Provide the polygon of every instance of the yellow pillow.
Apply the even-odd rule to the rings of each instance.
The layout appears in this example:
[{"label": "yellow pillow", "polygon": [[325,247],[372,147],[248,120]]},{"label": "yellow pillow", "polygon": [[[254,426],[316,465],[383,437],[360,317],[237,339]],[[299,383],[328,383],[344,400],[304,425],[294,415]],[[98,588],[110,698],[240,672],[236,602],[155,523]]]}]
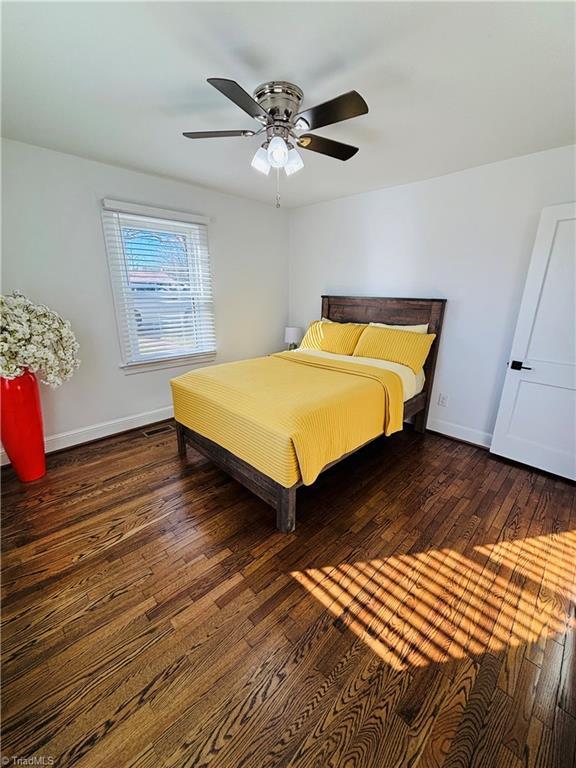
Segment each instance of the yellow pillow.
[{"label": "yellow pillow", "polygon": [[300,348],[305,349],[315,349],[343,355],[352,355],[359,339],[366,325],[361,324],[318,321],[313,321],[310,325],[301,343]]},{"label": "yellow pillow", "polygon": [[415,373],[419,373],[422,369],[436,334],[426,334],[373,326],[368,326],[361,335],[354,351],[354,356],[377,358],[402,364],[411,368]]}]

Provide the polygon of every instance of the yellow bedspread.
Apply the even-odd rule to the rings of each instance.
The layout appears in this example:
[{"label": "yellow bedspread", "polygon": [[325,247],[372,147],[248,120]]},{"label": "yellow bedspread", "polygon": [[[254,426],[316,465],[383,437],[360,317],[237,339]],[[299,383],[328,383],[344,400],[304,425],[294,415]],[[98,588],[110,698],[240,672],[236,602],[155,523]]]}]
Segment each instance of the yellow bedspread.
[{"label": "yellow bedspread", "polygon": [[213,366],[192,371],[171,380],[175,417],[177,421],[227,449],[285,487],[290,487],[301,479],[305,485],[312,484],[326,465],[383,433],[389,435],[403,428],[403,393],[401,378],[393,372],[374,367],[319,358],[302,352],[287,352],[266,357]]}]

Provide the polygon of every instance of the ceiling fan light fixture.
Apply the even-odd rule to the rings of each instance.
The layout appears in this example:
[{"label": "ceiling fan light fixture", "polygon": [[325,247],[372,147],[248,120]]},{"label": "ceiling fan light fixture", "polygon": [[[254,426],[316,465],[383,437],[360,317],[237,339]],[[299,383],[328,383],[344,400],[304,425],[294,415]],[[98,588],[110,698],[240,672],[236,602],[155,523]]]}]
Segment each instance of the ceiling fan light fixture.
[{"label": "ceiling fan light fixture", "polygon": [[270,171],[271,165],[268,159],[268,155],[267,151],[264,147],[260,147],[256,152],[252,160],[251,165],[254,169],[267,176]]},{"label": "ceiling fan light fixture", "polygon": [[284,168],[288,177],[305,167],[302,158],[294,146],[343,161],[350,160],[358,151],[358,147],[307,132],[367,114],[368,106],[360,94],[353,90],[301,111],[304,95],[301,87],[286,81],[268,81],[258,86],[251,95],[235,81],[227,78],[208,78],[208,83],[248,115],[259,122],[258,131],[246,129],[184,132],[184,136],[190,139],[249,137],[265,134],[265,139],[252,158],[251,165],[258,172],[269,177],[271,167],[276,169],[276,206],[280,208],[280,168]]},{"label": "ceiling fan light fixture", "polygon": [[275,168],[281,168],[285,166],[288,160],[289,151],[286,143],[282,137],[278,136],[274,136],[270,141],[268,146],[267,153],[268,161],[271,166]]},{"label": "ceiling fan light fixture", "polygon": [[284,168],[286,175],[289,176],[299,171],[304,167],[304,163],[299,153],[295,148],[291,148],[288,153],[288,156],[286,164]]}]

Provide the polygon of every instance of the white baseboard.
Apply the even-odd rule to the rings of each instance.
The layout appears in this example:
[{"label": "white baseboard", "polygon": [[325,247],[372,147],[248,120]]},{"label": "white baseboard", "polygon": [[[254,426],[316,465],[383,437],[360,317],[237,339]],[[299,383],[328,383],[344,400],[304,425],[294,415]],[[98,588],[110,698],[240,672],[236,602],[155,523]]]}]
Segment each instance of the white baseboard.
[{"label": "white baseboard", "polygon": [[[46,449],[47,453],[105,437],[111,435],[173,417],[173,409],[171,405],[161,408],[88,426],[78,429],[49,436],[45,440]],[[434,431],[484,447],[491,447],[492,434],[465,427],[455,423],[438,419],[429,418],[427,426]],[[8,457],[2,449],[0,456],[2,465],[9,463]]]},{"label": "white baseboard", "polygon": [[488,448],[490,447],[492,439],[492,434],[478,430],[469,428],[455,423],[439,419],[429,418],[428,420],[427,427],[432,430],[473,444]]},{"label": "white baseboard", "polygon": [[[57,434],[46,437],[45,442],[46,453],[58,450],[94,440],[173,417],[173,406],[167,406],[158,409],[112,420]],[[8,464],[9,460],[3,449],[0,454],[2,465]]]}]

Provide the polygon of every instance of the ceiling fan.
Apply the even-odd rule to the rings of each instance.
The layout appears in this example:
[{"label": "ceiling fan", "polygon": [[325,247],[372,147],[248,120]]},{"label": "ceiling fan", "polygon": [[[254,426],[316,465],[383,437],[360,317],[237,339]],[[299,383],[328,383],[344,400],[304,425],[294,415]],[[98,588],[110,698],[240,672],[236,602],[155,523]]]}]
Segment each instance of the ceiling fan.
[{"label": "ceiling fan", "polygon": [[357,91],[353,90],[321,104],[299,112],[303,99],[303,92],[297,85],[284,81],[270,81],[256,87],[253,98],[236,81],[219,78],[207,78],[210,84],[262,125],[258,130],[235,130],[184,132],[183,136],[193,139],[227,137],[251,137],[265,133],[266,139],[254,156],[251,166],[267,176],[271,168],[283,168],[288,176],[301,169],[304,164],[295,146],[345,161],[354,156],[358,151],[357,147],[310,133],[297,134],[296,132],[312,130],[368,113],[368,105]]}]

